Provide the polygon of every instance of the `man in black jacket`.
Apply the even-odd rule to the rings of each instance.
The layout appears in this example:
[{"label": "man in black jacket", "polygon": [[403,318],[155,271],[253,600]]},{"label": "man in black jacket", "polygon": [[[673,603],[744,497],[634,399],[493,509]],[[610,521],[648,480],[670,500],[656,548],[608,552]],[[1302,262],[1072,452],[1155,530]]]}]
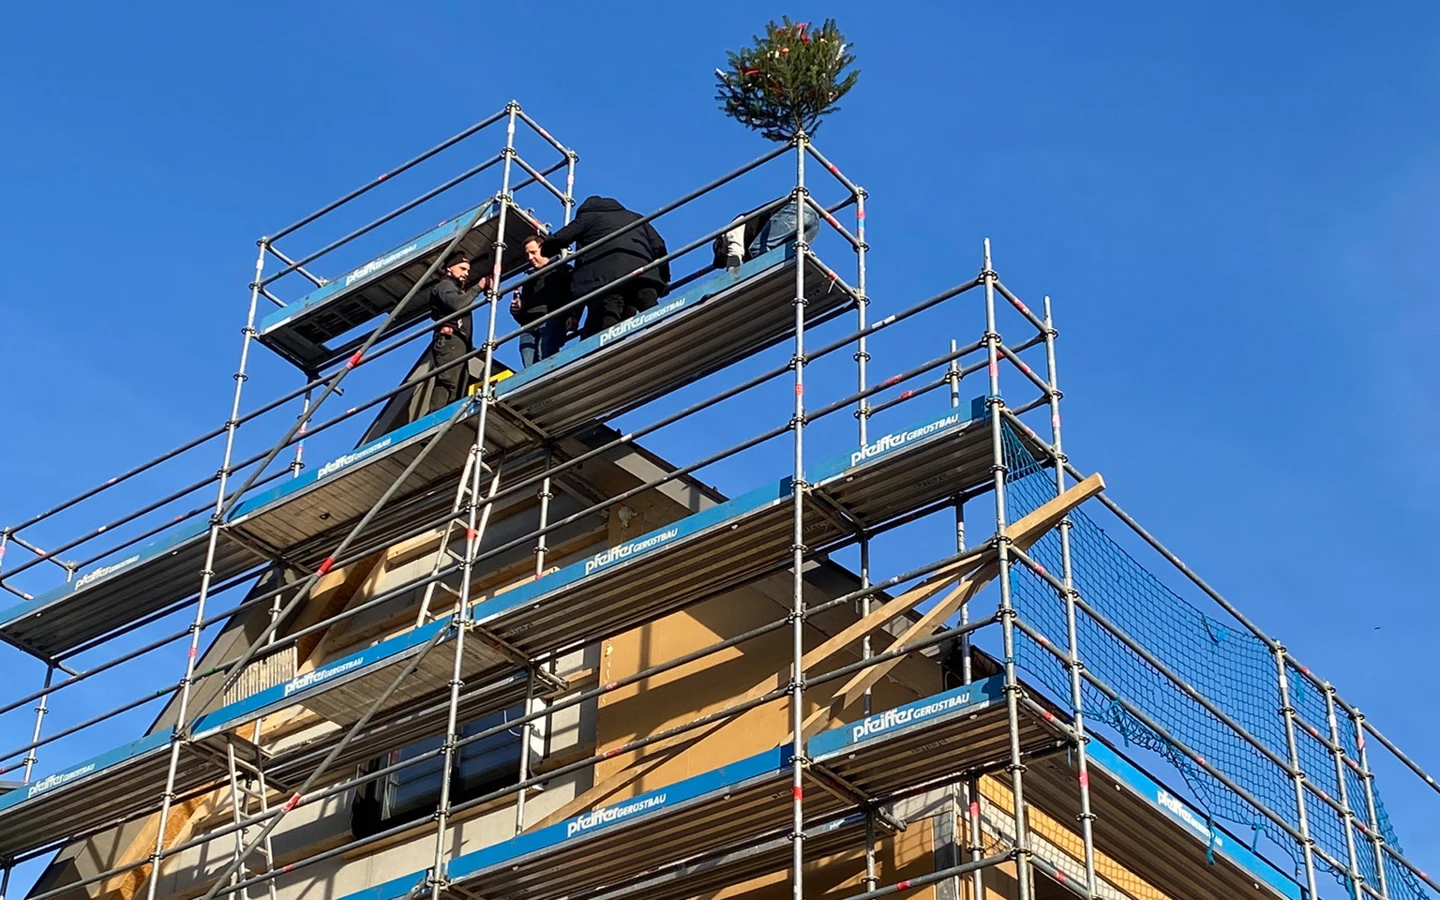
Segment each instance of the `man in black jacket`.
[{"label": "man in black jacket", "polygon": [[[518,324],[525,326],[551,312],[557,311],[571,300],[571,270],[563,264],[525,282],[515,294],[510,307],[510,312]],[[564,342],[567,316],[556,316],[521,334],[519,344],[522,366],[526,368],[557,353]],[[530,235],[522,245],[532,270],[542,268],[551,261],[541,252],[544,240],[540,235]]]},{"label": "man in black jacket", "polygon": [[[445,261],[443,274],[429,290],[430,317],[438,323],[433,334],[428,356],[429,367],[432,371],[458,359],[472,349],[473,320],[470,311],[444,322],[440,321],[471,305],[477,295],[489,287],[489,276],[483,276],[470,287],[466,286],[471,274],[471,262],[461,253],[455,252]],[[422,415],[443,408],[461,397],[467,385],[468,365],[460,364],[447,369],[430,380]]]},{"label": "man in black jacket", "polygon": [[[572,273],[571,294],[576,299],[596,291],[601,291],[588,302],[582,336],[588,337],[619,323],[630,310],[642,311],[653,307],[668,290],[670,267],[667,261],[621,284],[612,284],[651,262],[666,256],[668,252],[662,238],[648,222],[609,240],[602,239],[642,217],[610,198],[591,196],[580,205],[573,221],[544,241],[541,249],[543,256],[552,257],[574,242],[577,252],[591,245],[600,244],[594,250],[577,256]],[[600,290],[613,285],[613,290]]]}]

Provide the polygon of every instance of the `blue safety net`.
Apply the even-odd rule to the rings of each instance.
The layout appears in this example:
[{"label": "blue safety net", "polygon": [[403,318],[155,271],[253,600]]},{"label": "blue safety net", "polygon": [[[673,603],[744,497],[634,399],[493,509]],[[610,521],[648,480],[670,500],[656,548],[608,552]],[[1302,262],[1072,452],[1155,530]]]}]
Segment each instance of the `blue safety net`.
[{"label": "blue safety net", "polygon": [[[1217,608],[1212,616],[1170,589],[1121,547],[1089,516],[1078,510],[1071,514],[1070,552],[1074,585],[1084,603],[1146,652],[1136,651],[1085,611],[1076,611],[1077,647],[1085,668],[1158,727],[1151,728],[1088,682],[1081,687],[1086,719],[1110,725],[1123,741],[1152,751],[1172,763],[1209,819],[1254,845],[1264,835],[1290,856],[1298,882],[1304,884],[1301,851],[1295,839],[1237,792],[1201,768],[1176,746],[1184,744],[1241,789],[1299,831],[1294,780],[1277,763],[1238,733],[1241,728],[1281,762],[1290,759],[1275,655],[1266,643]],[[1359,758],[1353,724],[1341,710],[1337,721],[1338,742],[1331,739],[1327,696],[1301,673],[1287,669],[1287,681],[1296,715],[1296,748],[1306,779],[1339,805],[1347,803],[1363,827],[1369,822],[1364,781],[1352,763],[1343,762],[1339,780],[1333,747],[1343,747],[1350,762]],[[1052,651],[1068,652],[1068,626],[1065,602],[1049,584],[1022,564],[1012,566],[1012,598],[1021,619],[1041,636],[1039,642],[1017,631],[1017,663],[1062,699],[1071,697],[1070,671]],[[1317,851],[1316,871],[1329,871],[1345,885],[1344,872],[1322,857],[1356,867],[1370,886],[1376,886],[1376,850],[1362,827],[1352,827],[1348,838],[1344,817],[1312,794],[1305,799],[1309,829]],[[1006,515],[1012,522],[1057,496],[1054,470],[1041,465],[1007,426],[1003,438],[1007,469]],[[1410,871],[1387,859],[1383,868],[1392,898],[1432,897]],[[1052,529],[1027,554],[1058,580],[1063,572],[1059,532]],[[1386,845],[1400,849],[1376,791],[1374,812]],[[1234,726],[1183,691],[1155,662],[1188,684]]]}]

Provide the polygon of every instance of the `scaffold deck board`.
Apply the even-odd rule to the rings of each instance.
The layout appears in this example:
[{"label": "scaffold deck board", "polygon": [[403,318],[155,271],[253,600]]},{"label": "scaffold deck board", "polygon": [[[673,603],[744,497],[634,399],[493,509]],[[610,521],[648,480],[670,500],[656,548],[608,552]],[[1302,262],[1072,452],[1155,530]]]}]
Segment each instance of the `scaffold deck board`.
[{"label": "scaffold deck board", "polygon": [[[1205,900],[1235,900],[1247,897],[1302,900],[1302,887],[1234,837],[1207,823],[1207,815],[1168,790],[1093,735],[1088,744],[1090,793],[1096,848],[1167,895]],[[1030,764],[1025,779],[1026,799],[1060,821],[1073,821],[1080,813],[1077,771],[1070,756],[1054,756]]]},{"label": "scaffold deck board", "polygon": [[[492,200],[449,219],[264,317],[257,331],[258,340],[305,371],[314,371],[349,354],[354,349],[347,345],[331,347],[325,343],[390,312],[461,229],[479,214],[481,218],[461,240],[457,249],[473,259],[492,253],[499,226],[500,203]],[[527,236],[545,230],[534,216],[506,200],[504,272],[519,266],[524,260],[522,241]],[[422,288],[396,318],[389,331],[401,329],[429,314],[428,298]]]},{"label": "scaffold deck board", "polygon": [[[786,320],[766,314],[794,273],[793,247],[782,247],[745,264],[737,273],[718,272],[691,285],[660,306],[497,384],[498,405],[487,425],[487,447],[512,457],[539,445],[536,425],[555,430],[637,405],[785,335]],[[434,435],[457,413],[460,417],[411,476],[411,484],[377,518],[366,536],[373,543],[422,517],[404,504],[415,497],[431,495],[427,511],[441,510],[448,499],[430,489],[457,476],[474,439],[475,404],[463,399],[236,504],[225,525],[237,540],[220,542],[213,570],[216,583],[240,576],[267,562],[254,547],[303,568],[318,564],[327,554],[329,538],[363,516]],[[0,637],[44,658],[62,653],[196,594],[208,539],[206,523],[194,521],[121,558],[80,574],[72,581],[0,613]],[[812,301],[818,309],[834,308],[827,279]],[[596,365],[627,373],[626,378],[600,379]],[[518,418],[529,410],[538,415],[532,423]],[[645,377],[628,377],[640,366]]]},{"label": "scaffold deck board", "polygon": [[[496,392],[502,403],[549,434],[556,435],[592,419],[617,414],[729,365],[794,333],[795,245],[787,244],[743,264],[736,271],[718,270],[660,300],[659,305],[575,344],[501,382]],[[806,315],[812,321],[847,306],[852,299],[806,257]]]},{"label": "scaffold deck board", "polygon": [[[556,650],[651,620],[784,565],[792,543],[791,482],[785,478],[582,560],[475,605],[474,619],[499,637],[531,654]],[[846,524],[812,495],[824,492],[851,514],[877,524],[886,516],[907,513],[991,478],[989,440],[983,417],[968,418],[957,409],[854,452],[820,464],[814,470],[817,479],[807,500],[805,541],[815,551],[850,535]]]},{"label": "scaffold deck board", "polygon": [[[995,765],[1008,760],[1010,751],[1008,715],[1003,693],[1003,676],[995,675],[861,720],[816,736],[808,745],[813,765],[823,766],[869,796],[882,797],[938,776]],[[1062,735],[1038,716],[1023,712],[1019,720],[1019,741],[1022,752],[1029,755],[1053,746]]]},{"label": "scaffold deck board", "polygon": [[[203,520],[181,526],[153,542],[78,574],[70,581],[37,595],[32,599],[0,612],[0,637],[15,646],[47,660],[174,603],[197,591],[208,545],[208,526]],[[232,541],[217,541],[214,570],[230,576],[258,567],[265,561],[254,551]]]},{"label": "scaffold deck board", "polygon": [[[454,898],[478,894],[490,900],[540,900],[580,896],[593,891],[616,892],[638,879],[666,874],[666,895],[692,896],[730,874],[744,875],[746,867],[723,865],[747,861],[737,850],[764,847],[766,839],[776,837],[776,822],[786,822],[791,806],[790,757],[788,745],[451,859],[446,874]],[[815,736],[807,751],[812,758],[840,753],[878,766],[919,730],[937,727],[957,730],[952,752],[929,768],[907,767],[907,788],[948,772],[958,762],[963,769],[989,760],[983,744],[972,753],[962,730],[981,720],[969,716],[996,705],[1001,678],[997,676],[882,714],[860,735],[849,725]],[[805,792],[807,819],[841,828],[860,800],[842,800],[815,783]],[[401,900],[425,875],[416,873],[358,893],[345,900]],[[747,862],[769,867],[774,862],[760,850]],[[728,851],[707,865],[697,859],[723,849]],[[935,707],[943,711],[921,716],[920,710]]]},{"label": "scaffold deck board", "polygon": [[[43,847],[72,835],[111,822],[124,820],[159,806],[166,785],[170,756],[170,730],[164,730],[62,769],[0,797],[0,859]],[[198,748],[182,746],[176,773],[175,794],[182,797],[229,779],[222,746],[218,753],[201,752]],[[255,759],[256,751],[248,743],[236,741],[243,749],[242,758]]]},{"label": "scaffold deck board", "polygon": [[[357,767],[393,750],[433,736],[445,729],[448,717],[449,700],[448,692],[391,711],[388,716],[378,716],[358,734],[333,762],[325,774],[332,780],[353,774]],[[266,775],[276,784],[298,784],[311,774],[346,731],[337,729],[296,746],[279,748],[266,766]],[[468,722],[500,709],[507,709],[523,702],[527,693],[526,675],[517,674],[481,685],[478,689],[466,688],[457,706],[457,721]],[[440,652],[448,660],[453,660],[442,645],[431,653]]]}]

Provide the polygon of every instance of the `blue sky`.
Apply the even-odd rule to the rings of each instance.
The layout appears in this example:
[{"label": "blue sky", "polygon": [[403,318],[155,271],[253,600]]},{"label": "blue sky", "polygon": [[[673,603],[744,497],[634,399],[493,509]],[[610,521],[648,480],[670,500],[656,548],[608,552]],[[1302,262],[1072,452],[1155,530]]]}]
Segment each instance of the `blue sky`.
[{"label": "blue sky", "polygon": [[[0,521],[11,523],[223,420],[257,239],[514,99],[580,152],[579,194],[606,193],[647,211],[768,149],[714,109],[711,69],[770,17],[838,18],[860,56],[861,82],[817,136],[821,148],[870,192],[871,294],[881,315],[975,274],[988,235],[1001,277],[1030,301],[1055,296],[1069,452],[1081,469],[1103,471],[1114,496],[1210,581],[1433,770],[1436,727],[1413,703],[1434,685],[1435,589],[1424,564],[1440,499],[1435,457],[1436,240],[1440,233],[1439,16],[1424,4],[1310,6],[1303,17],[1256,4],[1033,6],[1022,13],[978,4],[758,4],[563,4],[495,19],[471,4],[281,3],[122,6],[57,2],[8,9],[0,42],[0,160],[6,181],[0,217]],[[982,331],[973,299],[875,344],[876,376],[902,370]],[[783,389],[753,406],[654,442],[680,461],[783,420]],[[1408,852],[1435,864],[1434,795],[1402,776],[1386,795]],[[787,450],[782,447],[708,476],[729,491],[782,473]],[[295,374],[258,349],[252,400],[296,385]],[[854,377],[837,365],[816,368],[814,392],[833,399]],[[35,540],[53,541],[125,508],[120,499]],[[715,225],[698,214],[662,228],[674,245]],[[727,194],[725,215],[754,206],[789,175],[778,168],[752,200]],[[817,459],[846,448],[840,425],[819,429]],[[32,664],[5,657],[28,684],[39,680]],[[28,725],[3,718],[7,747]],[[56,714],[49,726],[86,717],[85,707]]]}]

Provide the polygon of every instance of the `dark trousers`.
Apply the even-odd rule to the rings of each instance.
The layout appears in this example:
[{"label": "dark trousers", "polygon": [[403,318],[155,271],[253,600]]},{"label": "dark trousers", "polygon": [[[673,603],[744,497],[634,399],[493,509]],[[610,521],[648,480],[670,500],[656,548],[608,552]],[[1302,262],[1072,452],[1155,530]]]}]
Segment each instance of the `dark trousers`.
[{"label": "dark trousers", "polygon": [[587,306],[586,319],[581,333],[582,337],[589,337],[615,325],[637,312],[647,310],[656,306],[658,302],[658,291],[644,282],[633,281],[618,286],[613,293],[609,293],[593,300]]},{"label": "dark trousers", "polygon": [[558,317],[546,321],[532,330],[522,332],[518,341],[523,368],[527,368],[542,360],[557,354],[565,341],[565,321]]},{"label": "dark trousers", "polygon": [[[432,379],[429,400],[426,409],[427,414],[449,405],[463,396],[468,366],[463,363],[441,372]],[[463,356],[470,349],[462,338],[454,334],[436,333],[433,338],[429,354],[430,367],[432,371]]]}]

